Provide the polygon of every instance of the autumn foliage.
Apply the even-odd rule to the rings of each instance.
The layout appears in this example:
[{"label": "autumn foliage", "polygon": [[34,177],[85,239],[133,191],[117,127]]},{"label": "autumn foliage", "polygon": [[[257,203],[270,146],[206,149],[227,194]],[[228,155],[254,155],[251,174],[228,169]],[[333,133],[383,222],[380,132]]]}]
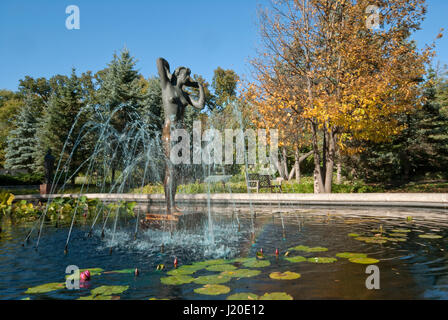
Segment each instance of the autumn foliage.
[{"label": "autumn foliage", "polygon": [[361,151],[363,147],[349,148],[352,139],[360,141],[385,142],[404,129],[398,125],[397,116],[420,107],[423,101],[420,83],[425,72],[425,67],[433,55],[433,45],[419,51],[409,37],[418,28],[426,12],[423,0],[384,0],[373,3],[378,7],[379,29],[372,29],[368,22],[373,16],[367,9],[372,4],[372,0],[279,0],[273,2],[271,8],[260,10],[261,34],[264,43],[258,57],[252,61],[256,81],[246,83],[244,97],[254,107],[253,120],[259,127],[278,128],[282,142],[296,148],[306,141],[303,137],[310,137],[314,156],[316,192],[331,192],[333,172],[337,153],[355,153]]}]

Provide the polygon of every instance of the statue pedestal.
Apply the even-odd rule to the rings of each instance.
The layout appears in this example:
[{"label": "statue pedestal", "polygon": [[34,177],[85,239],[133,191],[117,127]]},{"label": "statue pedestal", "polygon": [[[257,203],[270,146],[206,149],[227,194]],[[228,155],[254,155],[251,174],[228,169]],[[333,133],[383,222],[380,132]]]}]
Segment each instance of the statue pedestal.
[{"label": "statue pedestal", "polygon": [[43,195],[50,194],[51,188],[51,184],[41,184],[40,187],[40,194]]},{"label": "statue pedestal", "polygon": [[154,213],[150,213],[146,214],[145,218],[141,220],[141,224],[143,228],[156,229],[165,230],[167,231],[184,230],[186,229],[191,230],[202,226],[204,222],[206,217],[205,213],[201,212],[187,212],[189,213],[173,214],[167,215],[166,213],[162,213],[158,214]]}]

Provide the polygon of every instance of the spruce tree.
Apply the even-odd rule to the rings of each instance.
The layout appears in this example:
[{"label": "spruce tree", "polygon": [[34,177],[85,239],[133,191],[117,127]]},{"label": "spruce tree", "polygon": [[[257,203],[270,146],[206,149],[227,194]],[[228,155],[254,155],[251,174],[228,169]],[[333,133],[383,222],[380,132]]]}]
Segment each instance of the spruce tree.
[{"label": "spruce tree", "polygon": [[[37,134],[39,142],[35,149],[36,165],[42,170],[44,157],[49,147],[58,161],[60,156],[62,156],[62,164],[66,163],[70,158],[70,166],[66,169],[68,174],[77,169],[85,159],[91,147],[87,141],[82,141],[75,149],[75,144],[80,136],[82,127],[88,119],[89,115],[85,112],[80,113],[81,109],[85,107],[88,100],[81,84],[80,78],[76,74],[73,68],[70,78],[65,76],[55,76],[50,81],[55,88],[49,100],[48,105],[44,112]],[[75,182],[73,177],[72,182]]]},{"label": "spruce tree", "polygon": [[21,109],[16,119],[15,124],[16,128],[10,131],[7,140],[6,155],[5,168],[11,170],[25,170],[29,173],[34,172],[34,156],[36,141],[36,133],[37,123],[36,116],[33,112],[32,108],[27,100]]}]

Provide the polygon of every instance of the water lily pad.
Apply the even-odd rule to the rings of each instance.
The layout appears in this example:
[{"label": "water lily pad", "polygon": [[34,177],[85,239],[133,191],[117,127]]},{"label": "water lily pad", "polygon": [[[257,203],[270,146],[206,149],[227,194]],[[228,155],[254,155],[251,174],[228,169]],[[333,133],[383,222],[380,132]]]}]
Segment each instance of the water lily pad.
[{"label": "water lily pad", "polygon": [[307,251],[309,250],[309,246],[299,245],[288,249],[288,251]]},{"label": "water lily pad", "polygon": [[360,237],[356,237],[355,240],[361,241],[365,241],[371,239],[371,237],[366,237],[362,236]]},{"label": "water lily pad", "polygon": [[205,295],[218,295],[225,294],[229,292],[230,292],[230,288],[226,286],[217,284],[206,284],[204,287],[200,288],[194,289],[194,292]]},{"label": "water lily pad", "polygon": [[270,266],[271,263],[267,260],[258,260],[255,259],[248,261],[244,263],[243,262],[243,266],[250,268],[261,268],[265,267]]},{"label": "water lily pad", "polygon": [[313,257],[306,260],[308,261],[308,262],[324,264],[325,263],[332,263],[338,260],[336,258],[328,257]]},{"label": "water lily pad", "polygon": [[239,269],[237,270],[229,271],[225,271],[221,273],[221,275],[230,277],[239,278],[244,278],[253,277],[258,275],[262,272],[259,270],[243,269]]},{"label": "water lily pad", "polygon": [[124,269],[122,270],[107,271],[103,273],[105,274],[133,274],[135,273],[135,269]]},{"label": "water lily pad", "polygon": [[[83,273],[83,272],[88,270],[90,272],[90,276],[92,276],[101,275],[104,271],[104,269],[100,268],[85,268],[83,269],[79,269],[79,274]],[[67,278],[71,275],[69,274],[64,277]],[[109,273],[116,273],[114,272],[106,272]],[[131,271],[134,272],[134,270]]]},{"label": "water lily pad", "polygon": [[351,237],[359,237],[360,235],[356,233],[349,233],[348,236]]},{"label": "water lily pad", "polygon": [[409,229],[394,229],[392,230],[391,231],[391,232],[400,233],[408,233],[412,231]]},{"label": "water lily pad", "polygon": [[168,285],[180,285],[190,283],[194,280],[194,278],[190,276],[186,275],[178,274],[180,275],[174,275],[169,277],[165,277],[160,279],[163,284]]},{"label": "water lily pad", "polygon": [[85,271],[89,270],[91,276],[100,275],[101,275],[101,273],[105,270],[101,268],[86,268],[84,269],[80,269],[80,273],[84,272]]},{"label": "water lily pad", "polygon": [[220,265],[212,265],[207,267],[206,270],[211,271],[219,271],[217,272],[228,271],[234,270],[238,269],[234,266],[230,264],[224,264]]},{"label": "water lily pad", "polygon": [[379,262],[381,262],[377,259],[364,257],[361,257],[357,258],[350,258],[349,261],[354,263],[363,264],[375,264]]},{"label": "water lily pad", "polygon": [[254,258],[244,257],[239,257],[241,258],[236,258],[229,261],[232,263],[244,263],[250,261],[254,260],[252,259]]},{"label": "water lily pad", "polygon": [[172,271],[167,272],[168,275],[190,275],[198,271],[199,270],[203,269],[204,266],[200,265],[184,265],[176,269],[170,270]]},{"label": "water lily pad", "polygon": [[148,299],[150,300],[170,300],[168,299],[163,298],[165,299],[153,298],[155,297]]},{"label": "water lily pad", "polygon": [[66,288],[65,287],[65,283],[47,283],[49,284],[45,284],[30,288],[25,291],[26,294],[32,294],[45,293],[62,289]]},{"label": "water lily pad", "polygon": [[405,238],[399,238],[391,237],[393,238],[388,238],[388,241],[395,242],[405,242],[408,240]]},{"label": "water lily pad", "polygon": [[293,300],[293,297],[288,294],[284,292],[275,292],[271,293],[266,293],[258,299],[261,300]]},{"label": "water lily pad", "polygon": [[27,297],[22,299],[20,300],[31,300],[31,298],[29,297]]},{"label": "water lily pad", "polygon": [[427,239],[439,239],[443,238],[442,236],[435,234],[422,234],[424,235],[419,235],[420,238]]},{"label": "water lily pad", "polygon": [[301,245],[294,247],[287,250],[293,251],[297,251],[312,252],[323,252],[328,251],[328,249],[323,247],[310,247],[302,245]]},{"label": "water lily pad", "polygon": [[230,263],[231,261],[232,260],[218,259],[214,259],[212,260],[207,260],[193,263],[192,265],[195,266],[204,266],[204,267],[212,265],[223,264]]},{"label": "water lily pad", "polygon": [[226,300],[258,300],[258,295],[251,293],[236,293],[238,294],[234,294],[227,297]]},{"label": "water lily pad", "polygon": [[112,296],[108,295],[88,295],[90,296],[86,296],[78,298],[77,300],[112,300],[113,298]]},{"label": "water lily pad", "polygon": [[297,273],[289,271],[284,271],[286,272],[274,272],[269,275],[269,276],[271,279],[280,280],[292,280],[300,278],[302,276],[298,273]]},{"label": "water lily pad", "polygon": [[387,243],[387,238],[385,239],[378,239],[374,237],[371,238],[364,241],[367,243],[382,244]]},{"label": "water lily pad", "polygon": [[344,253],[337,253],[336,255],[337,257],[350,259],[351,258],[366,258],[367,256],[366,254],[360,253],[346,252],[342,252]]},{"label": "water lily pad", "polygon": [[404,238],[408,236],[407,235],[406,233],[390,233],[389,236],[394,237]]},{"label": "water lily pad", "polygon": [[193,283],[202,284],[219,284],[229,282],[231,279],[231,277],[219,274],[220,275],[215,275],[201,276],[193,280],[195,282]]},{"label": "water lily pad", "polygon": [[301,256],[295,256],[293,257],[286,257],[285,259],[290,262],[295,263],[303,262],[307,260],[305,257]]},{"label": "water lily pad", "polygon": [[91,294],[95,296],[97,295],[101,295],[106,296],[111,295],[120,294],[127,290],[130,287],[128,286],[101,286],[91,290]]}]

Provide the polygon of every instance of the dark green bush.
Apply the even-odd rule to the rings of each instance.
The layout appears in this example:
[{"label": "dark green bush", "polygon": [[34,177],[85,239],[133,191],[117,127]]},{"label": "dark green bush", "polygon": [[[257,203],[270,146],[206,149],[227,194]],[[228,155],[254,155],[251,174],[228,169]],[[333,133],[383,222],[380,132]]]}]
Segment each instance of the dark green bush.
[{"label": "dark green bush", "polygon": [[42,183],[44,179],[42,174],[18,174],[13,176],[9,175],[0,175],[0,185],[7,186],[28,185],[37,185]]}]

